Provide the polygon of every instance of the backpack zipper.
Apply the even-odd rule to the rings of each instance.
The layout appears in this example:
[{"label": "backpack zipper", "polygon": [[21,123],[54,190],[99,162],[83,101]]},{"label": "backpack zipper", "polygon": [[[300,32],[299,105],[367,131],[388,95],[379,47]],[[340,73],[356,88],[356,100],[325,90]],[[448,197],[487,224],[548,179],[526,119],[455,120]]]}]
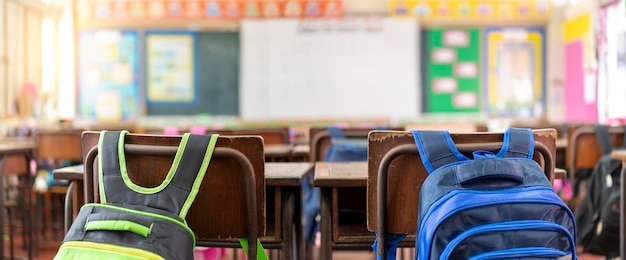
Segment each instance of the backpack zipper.
[{"label": "backpack zipper", "polygon": [[523,248],[514,248],[494,251],[478,254],[467,259],[470,260],[489,260],[493,259],[514,258],[528,257],[541,258],[548,258],[553,259],[561,257],[568,255],[568,253],[558,250],[550,248],[540,247],[525,247]]}]

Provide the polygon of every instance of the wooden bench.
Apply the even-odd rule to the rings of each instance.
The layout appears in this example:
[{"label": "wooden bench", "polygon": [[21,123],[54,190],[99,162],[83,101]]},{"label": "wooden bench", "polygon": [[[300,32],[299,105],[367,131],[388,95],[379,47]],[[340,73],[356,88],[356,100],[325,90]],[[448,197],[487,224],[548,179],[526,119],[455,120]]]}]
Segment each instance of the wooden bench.
[{"label": "wooden bench", "polygon": [[[369,231],[381,233],[410,234],[400,245],[412,245],[415,238],[420,187],[428,175],[421,161],[413,136],[411,132],[397,131],[371,131],[368,142],[369,146],[367,193],[367,227]],[[499,150],[502,144],[503,133],[484,132],[480,133],[451,133],[451,137],[461,152],[469,152],[480,149],[495,151]],[[554,178],[554,162],[556,130],[552,129],[544,129],[540,130],[533,130],[535,142],[535,151],[533,159],[542,165],[548,178],[552,182]],[[379,254],[384,251],[384,241],[379,240]]]}]

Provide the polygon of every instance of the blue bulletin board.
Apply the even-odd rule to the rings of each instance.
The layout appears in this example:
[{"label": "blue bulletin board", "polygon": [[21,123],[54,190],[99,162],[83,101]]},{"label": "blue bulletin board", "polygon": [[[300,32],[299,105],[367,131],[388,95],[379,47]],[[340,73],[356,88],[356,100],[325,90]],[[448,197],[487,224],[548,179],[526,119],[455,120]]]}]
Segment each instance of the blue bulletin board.
[{"label": "blue bulletin board", "polygon": [[120,30],[85,30],[79,32],[78,50],[78,74],[79,116],[85,119],[101,121],[116,121],[132,119],[139,115],[138,103],[139,97],[139,64],[138,35],[136,31]]}]

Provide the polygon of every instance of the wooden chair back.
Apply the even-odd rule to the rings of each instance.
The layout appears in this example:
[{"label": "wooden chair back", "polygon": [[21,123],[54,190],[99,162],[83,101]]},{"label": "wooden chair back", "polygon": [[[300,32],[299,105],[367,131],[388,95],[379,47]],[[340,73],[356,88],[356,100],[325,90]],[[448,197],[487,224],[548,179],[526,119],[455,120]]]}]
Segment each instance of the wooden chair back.
[{"label": "wooden chair back", "polygon": [[[197,245],[204,246],[223,246],[236,247],[238,238],[248,237],[250,241],[256,241],[257,237],[265,234],[265,190],[263,142],[261,138],[252,136],[220,136],[198,194],[186,217],[187,223],[196,235]],[[162,183],[173,161],[175,152],[181,140],[181,136],[152,135],[131,133],[125,137],[126,162],[128,174],[133,183],[146,187],[155,187]],[[97,148],[100,132],[86,131],[82,137],[82,148],[85,155],[85,199],[86,203],[99,201],[97,165]],[[250,252],[256,247],[252,246]]]},{"label": "wooden chair back", "polygon": [[35,141],[36,145],[34,158],[39,159],[49,158],[57,160],[67,160],[75,162],[81,162],[82,160],[81,139],[82,129],[37,129],[35,132]]},{"label": "wooden chair back", "polygon": [[[329,147],[331,143],[331,138],[329,133],[325,127],[313,127],[309,129],[310,143],[310,147],[309,160],[312,162],[325,161],[324,155]],[[375,130],[374,128],[346,128],[342,129],[344,133],[348,139],[367,139],[369,132]],[[390,130],[395,130],[400,131],[404,128],[390,128]]]},{"label": "wooden chair back", "polygon": [[[379,221],[386,224],[383,231],[387,233],[410,234],[415,234],[416,227],[420,188],[428,174],[422,163],[412,133],[403,131],[373,131],[369,134],[368,143],[369,154],[368,163],[367,199],[367,224],[368,230],[380,232]],[[489,132],[478,132],[474,133],[451,133],[451,137],[461,152],[468,152],[471,159],[471,152],[475,150],[487,150],[496,151],[500,149],[502,144],[503,133]],[[555,143],[557,134],[555,129],[533,130],[535,145],[535,151],[533,159],[541,165],[550,181],[554,181],[554,169]],[[381,207],[379,210],[379,205],[386,205],[386,209]],[[385,201],[385,204],[378,204]]]},{"label": "wooden chair back", "polygon": [[[579,169],[593,169],[602,155],[595,133],[593,125],[582,125],[574,128],[569,141],[568,146],[569,151],[568,156],[570,157],[568,166],[571,173],[575,173]],[[618,127],[609,127],[609,133],[615,147],[621,146],[624,138],[624,129],[623,125]],[[571,175],[575,177],[574,174]]]},{"label": "wooden chair back", "polygon": [[467,122],[469,123],[418,123],[408,124],[404,126],[404,131],[409,131],[414,129],[423,130],[446,130],[452,132],[478,132],[478,126],[474,123]]},{"label": "wooden chair back", "polygon": [[275,128],[261,128],[239,129],[232,129],[230,135],[257,135],[263,137],[264,143],[265,145],[280,144],[290,144],[289,131],[289,127],[277,127]]}]

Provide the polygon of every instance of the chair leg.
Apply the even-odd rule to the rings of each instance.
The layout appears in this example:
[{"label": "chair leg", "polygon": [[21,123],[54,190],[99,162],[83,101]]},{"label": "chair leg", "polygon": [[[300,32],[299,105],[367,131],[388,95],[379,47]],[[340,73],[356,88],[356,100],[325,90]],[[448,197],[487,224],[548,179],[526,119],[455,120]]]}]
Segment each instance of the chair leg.
[{"label": "chair leg", "polygon": [[46,224],[45,209],[46,203],[45,194],[39,193],[37,193],[37,202],[36,200],[37,208],[37,225],[36,230],[38,234],[39,232],[45,241],[46,238]]},{"label": "chair leg", "polygon": [[9,243],[10,249],[9,247],[10,253],[10,259],[14,259],[14,236],[13,232],[14,230],[13,221],[13,217],[12,210],[13,209],[9,208],[7,210],[7,215],[9,227]]}]

